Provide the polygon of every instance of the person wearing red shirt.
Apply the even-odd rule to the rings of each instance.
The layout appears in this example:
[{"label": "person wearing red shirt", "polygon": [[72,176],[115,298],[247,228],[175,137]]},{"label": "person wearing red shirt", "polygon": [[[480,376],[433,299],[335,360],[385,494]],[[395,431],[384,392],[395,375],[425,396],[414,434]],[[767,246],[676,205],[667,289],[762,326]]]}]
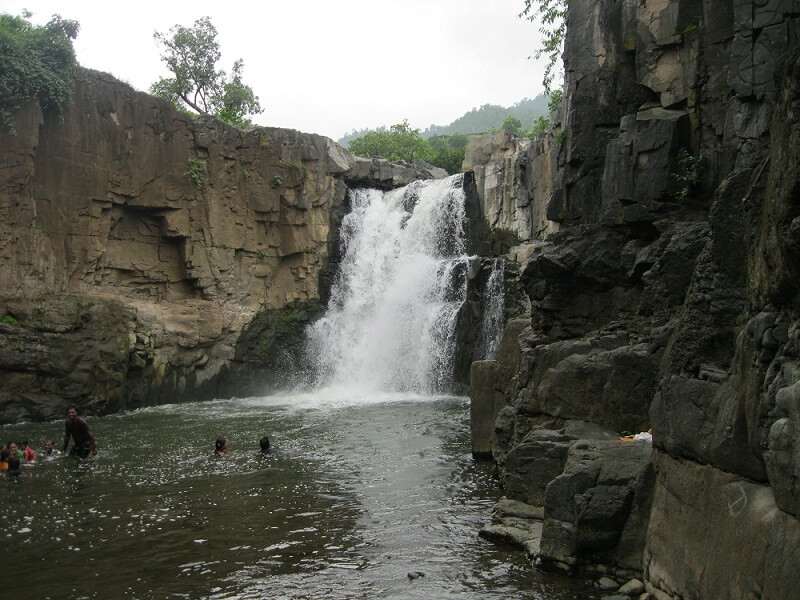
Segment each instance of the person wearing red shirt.
[{"label": "person wearing red shirt", "polygon": [[22,450],[24,455],[25,462],[31,462],[36,460],[36,456],[35,453],[29,445],[28,440],[25,439],[21,441]]}]

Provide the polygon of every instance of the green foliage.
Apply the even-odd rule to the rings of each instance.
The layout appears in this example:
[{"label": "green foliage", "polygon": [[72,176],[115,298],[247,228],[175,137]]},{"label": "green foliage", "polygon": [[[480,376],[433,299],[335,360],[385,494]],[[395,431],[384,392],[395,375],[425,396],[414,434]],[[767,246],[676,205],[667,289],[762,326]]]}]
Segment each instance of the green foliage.
[{"label": "green foliage", "polygon": [[0,99],[0,125],[14,131],[13,112],[31,99],[36,99],[43,111],[53,109],[62,112],[70,100],[77,65],[72,42],[77,36],[79,29],[78,21],[64,19],[55,14],[45,26],[34,26],[28,19],[33,15],[25,10],[22,17],[0,14]]},{"label": "green foliage", "polygon": [[556,64],[561,58],[566,29],[567,0],[524,0],[524,8],[519,16],[540,24],[540,31],[543,35],[542,46],[534,51],[534,55],[537,59],[545,56],[547,60],[543,82],[546,91],[550,93],[552,84],[556,71]]},{"label": "green foliage", "polygon": [[529,131],[525,133],[525,136],[532,140],[537,139],[546,129],[549,124],[549,117],[541,116],[533,120],[531,127]]},{"label": "green foliage", "polygon": [[520,135],[522,128],[522,122],[516,117],[510,115],[503,120],[502,126],[502,130],[508,133],[515,135]]},{"label": "green foliage", "polygon": [[551,113],[557,111],[563,101],[564,93],[563,89],[556,89],[549,92],[548,109]]},{"label": "green foliage", "polygon": [[682,34],[686,36],[691,34],[699,30],[702,25],[702,19],[698,16],[689,24],[683,29]]},{"label": "green foliage", "polygon": [[702,173],[702,155],[694,156],[685,150],[681,150],[677,157],[678,167],[678,171],[672,175],[683,185],[677,195],[677,199],[682,202],[686,200],[692,187],[697,185],[700,181]]},{"label": "green foliage", "polygon": [[[549,124],[549,118],[545,116],[539,116],[533,120],[530,130],[524,133],[525,136],[533,140],[537,139],[547,128]],[[558,110],[563,100],[564,93],[562,89],[550,91],[548,103],[548,110],[552,113]]]},{"label": "green foliage", "polygon": [[418,129],[412,129],[406,119],[403,123],[392,125],[389,131],[371,131],[360,137],[350,141],[350,151],[357,156],[368,157],[376,156],[394,161],[403,160],[410,163],[419,159],[444,169],[450,174],[460,172],[468,139],[466,135],[458,134],[451,136],[438,136],[426,140],[421,137]]},{"label": "green foliage", "polygon": [[393,161],[402,160],[412,164],[415,160],[424,159],[427,154],[428,145],[419,135],[419,129],[412,129],[406,119],[401,123],[392,125],[389,132],[371,132],[350,142],[350,151],[355,155],[364,157],[379,156]]},{"label": "green foliage", "polygon": [[281,175],[275,175],[271,183],[271,187],[275,189],[279,188],[283,183],[283,179]]},{"label": "green foliage", "polygon": [[205,183],[207,165],[205,159],[194,157],[189,159],[189,169],[184,174],[188,176],[198,188],[202,188]]},{"label": "green foliage", "polygon": [[434,137],[427,140],[429,147],[429,152],[425,160],[433,165],[444,169],[450,174],[460,172],[465,155],[465,151],[468,139],[466,135],[461,134],[457,134],[449,137],[445,136]]},{"label": "green foliage", "polygon": [[[491,129],[499,130],[504,119],[509,116],[514,116],[524,123],[529,123],[532,119],[548,113],[548,101],[546,95],[540,95],[533,99],[524,99],[509,107],[487,104],[472,109],[448,125],[431,125],[426,129],[420,132],[420,137],[427,139],[450,135],[469,135],[487,132]],[[362,137],[373,131],[380,132],[388,132],[388,127],[382,126],[375,129],[367,129],[354,130],[339,139],[338,143],[347,148],[351,140]]]},{"label": "green foliage", "polygon": [[214,115],[233,125],[244,126],[252,123],[246,116],[263,112],[252,88],[242,82],[243,63],[241,59],[234,62],[230,79],[224,70],[217,70],[216,65],[221,56],[219,46],[216,40],[217,31],[207,16],[195,21],[193,27],[189,28],[177,25],[170,29],[169,35],[157,32],[153,36],[163,48],[162,58],[173,77],[161,78],[150,87],[152,93],[170,100],[175,106],[186,106],[201,114]]},{"label": "green foliage", "polygon": [[305,180],[307,173],[307,168],[302,162],[298,161],[292,161],[288,163],[287,167],[290,173],[299,176],[303,180]]},{"label": "green foliage", "polygon": [[11,315],[6,315],[1,318],[0,319],[0,323],[11,325],[15,327],[19,327],[19,321]]}]

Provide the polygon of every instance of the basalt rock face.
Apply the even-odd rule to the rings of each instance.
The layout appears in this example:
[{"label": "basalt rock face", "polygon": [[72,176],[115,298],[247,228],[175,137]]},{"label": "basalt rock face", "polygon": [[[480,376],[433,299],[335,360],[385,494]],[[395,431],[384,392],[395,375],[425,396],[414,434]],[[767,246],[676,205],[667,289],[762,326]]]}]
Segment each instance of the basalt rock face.
[{"label": "basalt rock face", "polygon": [[[569,4],[565,55],[566,73],[565,100],[548,133],[555,172],[546,195],[515,201],[516,206],[545,202],[545,214],[559,231],[518,246],[498,249],[521,261],[521,282],[532,306],[529,326],[521,334],[515,321],[517,371],[508,382],[495,419],[492,450],[509,498],[545,507],[539,563],[560,570],[640,571],[653,598],[794,598],[797,592],[785,574],[800,570],[797,536],[800,529],[800,312],[800,224],[800,1],[741,2],[728,0],[614,1]],[[653,429],[653,446],[647,467],[635,461],[608,477],[620,486],[594,499],[596,465],[623,465],[604,450],[627,442],[608,442],[596,430],[568,436],[567,427],[576,420],[593,422],[618,434]],[[498,369],[484,363],[473,374],[492,378]],[[505,157],[508,164],[524,164],[523,150]],[[475,380],[480,389],[497,389],[496,381]],[[512,183],[494,196],[517,194]],[[486,206],[485,215],[499,214],[501,206]],[[607,511],[592,513],[593,502]]]},{"label": "basalt rock face", "polygon": [[319,309],[336,262],[336,229],[345,211],[347,185],[397,186],[440,174],[426,165],[402,165],[357,159],[325,137],[276,128],[234,129],[213,118],[193,118],[102,73],[80,70],[72,102],[63,115],[43,114],[33,102],[16,113],[16,133],[0,133],[0,327],[0,421],[61,416],[68,403],[95,414],[156,403],[212,397],[221,392],[243,394],[263,392],[275,382],[264,371],[281,372],[300,355],[294,335]]}]

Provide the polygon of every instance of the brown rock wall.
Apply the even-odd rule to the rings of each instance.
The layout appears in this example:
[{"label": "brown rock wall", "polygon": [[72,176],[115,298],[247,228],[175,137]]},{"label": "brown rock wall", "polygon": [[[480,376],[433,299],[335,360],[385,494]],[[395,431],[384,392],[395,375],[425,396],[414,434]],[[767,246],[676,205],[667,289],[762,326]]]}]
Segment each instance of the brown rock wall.
[{"label": "brown rock wall", "polygon": [[[0,132],[0,315],[8,320],[0,334],[0,414],[4,420],[59,416],[68,402],[99,413],[151,403],[213,396],[220,389],[232,390],[225,377],[246,377],[245,367],[256,370],[270,361],[262,355],[257,362],[236,354],[241,332],[261,311],[315,309],[322,299],[320,283],[329,280],[338,219],[345,210],[347,183],[393,187],[438,174],[425,165],[401,165],[357,159],[327,138],[278,128],[235,129],[211,117],[191,117],[104,74],[80,70],[71,103],[62,116],[43,114],[33,102],[16,114],[16,133]],[[56,391],[69,374],[40,361],[28,344],[57,349],[60,343],[29,315],[52,308],[65,315],[86,305],[127,315],[109,331],[125,355],[102,366],[116,383],[106,391],[89,377]],[[103,327],[92,316],[73,329],[86,351],[74,355],[73,365],[95,364],[91,348]]]}]

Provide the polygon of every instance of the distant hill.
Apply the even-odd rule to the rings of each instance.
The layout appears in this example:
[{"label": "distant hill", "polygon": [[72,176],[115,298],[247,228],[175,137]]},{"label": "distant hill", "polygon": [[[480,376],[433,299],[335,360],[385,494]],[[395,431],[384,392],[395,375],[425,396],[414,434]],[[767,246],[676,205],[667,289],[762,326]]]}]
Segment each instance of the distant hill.
[{"label": "distant hill", "polygon": [[[468,135],[486,132],[493,128],[500,129],[505,118],[509,116],[515,116],[522,122],[524,130],[530,128],[533,119],[543,115],[548,115],[548,97],[542,94],[532,99],[526,98],[509,107],[503,107],[498,105],[486,104],[478,108],[474,108],[448,125],[433,125],[420,132],[420,136],[427,139],[433,136],[445,136],[459,133]],[[389,126],[387,125],[372,129],[367,128],[352,131],[338,140],[342,146],[348,147],[350,140],[363,136],[371,131],[387,131]]]}]

